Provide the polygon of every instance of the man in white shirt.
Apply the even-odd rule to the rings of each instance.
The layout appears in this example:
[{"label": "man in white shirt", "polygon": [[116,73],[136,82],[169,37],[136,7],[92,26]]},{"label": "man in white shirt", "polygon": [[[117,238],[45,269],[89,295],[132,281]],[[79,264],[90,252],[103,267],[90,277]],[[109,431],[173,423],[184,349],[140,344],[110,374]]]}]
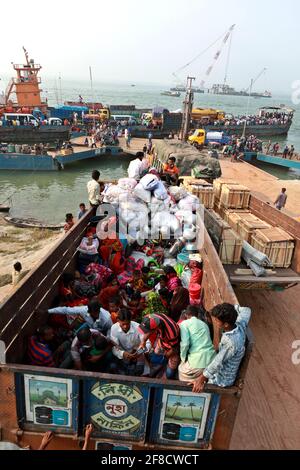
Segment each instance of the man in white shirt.
[{"label": "man in white shirt", "polygon": [[92,299],[87,306],[71,307],[59,307],[48,310],[48,314],[74,315],[72,316],[80,315],[91,329],[96,329],[104,335],[109,336],[111,327],[112,327],[112,322],[110,313],[101,307],[101,305],[97,299]]},{"label": "man in white shirt", "polygon": [[101,202],[100,189],[99,183],[100,173],[97,169],[92,172],[92,180],[90,180],[87,184],[87,186],[88,196],[91,207],[97,207],[100,203]]},{"label": "man in white shirt", "polygon": [[118,362],[119,372],[126,375],[141,376],[144,372],[145,361],[144,354],[146,352],[150,352],[151,348],[151,344],[149,340],[147,340],[145,350],[140,349],[140,344],[142,343],[144,335],[139,328],[139,324],[131,320],[131,313],[128,309],[124,308],[120,310],[118,317],[118,322],[112,326],[110,336],[111,340],[119,347],[114,347],[112,351],[114,356],[119,360]]},{"label": "man in white shirt", "polygon": [[139,181],[143,170],[144,170],[144,165],[143,161],[144,157],[144,153],[142,152],[137,152],[136,155],[136,159],[130,162],[128,169],[128,176],[129,178],[133,178],[138,181]]}]

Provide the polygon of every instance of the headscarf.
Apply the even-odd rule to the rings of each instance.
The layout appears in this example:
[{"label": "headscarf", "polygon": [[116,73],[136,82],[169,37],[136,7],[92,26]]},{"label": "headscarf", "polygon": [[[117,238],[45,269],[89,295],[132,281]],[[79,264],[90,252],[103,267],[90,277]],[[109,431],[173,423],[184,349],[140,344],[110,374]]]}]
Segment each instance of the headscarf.
[{"label": "headscarf", "polygon": [[182,286],[181,280],[176,276],[175,276],[168,278],[167,286],[168,290],[170,290],[172,293],[176,288],[180,288],[178,287]]},{"label": "headscarf", "polygon": [[175,290],[175,291],[172,298],[170,308],[170,316],[173,320],[177,322],[179,319],[183,311],[187,308],[190,303],[189,291],[186,288],[180,287]]}]

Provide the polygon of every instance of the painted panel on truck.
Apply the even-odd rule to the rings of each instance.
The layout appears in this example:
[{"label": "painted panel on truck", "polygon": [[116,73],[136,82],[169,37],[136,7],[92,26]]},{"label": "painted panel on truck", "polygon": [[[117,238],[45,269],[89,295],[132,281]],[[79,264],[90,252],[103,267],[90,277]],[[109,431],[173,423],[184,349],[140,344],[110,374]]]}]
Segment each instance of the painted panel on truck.
[{"label": "painted panel on truck", "polygon": [[155,411],[152,416],[152,421],[150,438],[151,442],[171,446],[190,447],[191,445],[199,447],[207,447],[212,440],[220,402],[220,396],[216,394],[206,393],[196,394],[189,391],[170,388],[158,387],[155,391],[154,404],[153,408]]},{"label": "painted panel on truck", "polygon": [[93,423],[95,431],[93,435],[108,438],[117,437],[121,439],[133,441],[141,441],[145,439],[149,394],[150,387],[146,385],[131,383],[123,383],[116,378],[115,382],[88,380],[84,382],[84,392],[85,414],[84,419],[85,423]]},{"label": "painted panel on truck", "polygon": [[48,376],[44,375],[35,375],[30,374],[16,374],[15,379],[17,394],[17,407],[19,423],[22,423],[24,428],[37,430],[37,428],[48,430],[50,429],[67,434],[77,432],[78,428],[78,381],[69,378]]}]

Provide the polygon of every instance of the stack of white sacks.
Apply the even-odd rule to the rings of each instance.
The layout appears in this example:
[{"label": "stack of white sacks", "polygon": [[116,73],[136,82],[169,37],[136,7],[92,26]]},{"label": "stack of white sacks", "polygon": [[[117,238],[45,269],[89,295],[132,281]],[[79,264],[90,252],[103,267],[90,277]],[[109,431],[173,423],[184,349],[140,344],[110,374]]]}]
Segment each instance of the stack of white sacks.
[{"label": "stack of white sacks", "polygon": [[122,232],[127,234],[135,240],[148,238],[157,239],[160,232],[166,239],[171,232],[175,238],[181,236],[184,229],[192,229],[196,230],[195,223],[196,219],[195,212],[200,206],[199,199],[195,196],[189,193],[182,187],[166,187],[156,175],[148,174],[141,179],[139,183],[134,179],[130,178],[123,178],[119,180],[117,185],[110,185],[105,193],[104,202],[112,204],[115,208],[119,216]]}]

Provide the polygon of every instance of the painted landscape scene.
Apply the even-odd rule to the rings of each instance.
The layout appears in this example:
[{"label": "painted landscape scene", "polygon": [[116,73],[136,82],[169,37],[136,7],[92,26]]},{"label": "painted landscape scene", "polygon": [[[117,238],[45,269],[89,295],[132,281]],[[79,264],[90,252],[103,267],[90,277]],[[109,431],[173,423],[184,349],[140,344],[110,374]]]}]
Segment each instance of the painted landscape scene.
[{"label": "painted landscape scene", "polygon": [[30,405],[32,410],[34,405],[43,405],[63,407],[66,408],[68,405],[67,384],[48,381],[34,380],[29,380],[29,389]]},{"label": "painted landscape scene", "polygon": [[181,422],[184,424],[199,425],[202,419],[205,402],[205,397],[183,396],[174,395],[170,394],[167,398],[167,402],[165,414],[165,421],[172,422],[176,423]]}]

